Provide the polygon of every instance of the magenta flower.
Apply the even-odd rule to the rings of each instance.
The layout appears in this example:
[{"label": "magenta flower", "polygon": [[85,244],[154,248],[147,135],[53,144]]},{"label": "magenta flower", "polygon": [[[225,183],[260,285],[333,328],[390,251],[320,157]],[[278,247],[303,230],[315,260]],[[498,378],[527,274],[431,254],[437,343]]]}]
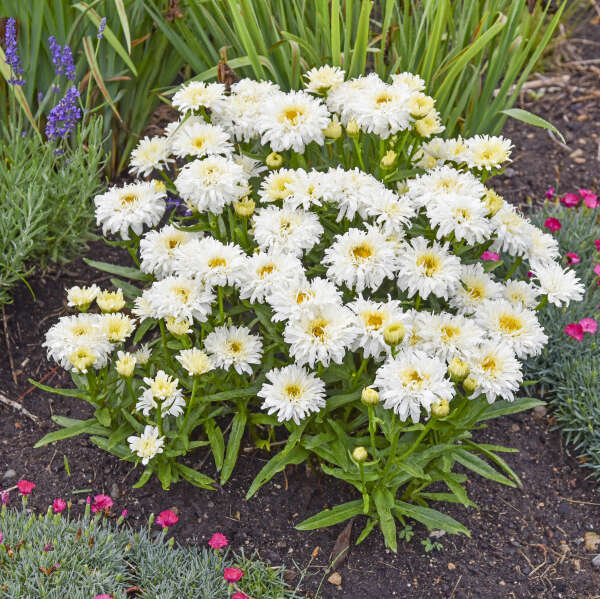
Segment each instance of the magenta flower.
[{"label": "magenta flower", "polygon": [[578,254],[574,252],[567,252],[565,256],[569,265],[576,264],[581,262],[581,260]]},{"label": "magenta flower", "polygon": [[169,510],[165,510],[160,513],[156,519],[157,524],[158,524],[164,528],[170,527],[177,523],[179,519],[177,515],[173,511]]},{"label": "magenta flower", "polygon": [[555,218],[550,217],[544,222],[544,226],[552,232],[554,232],[561,229],[563,227],[562,226],[559,220]]},{"label": "magenta flower", "polygon": [[600,239],[596,239],[594,242],[594,246],[595,245],[598,252],[600,252]]},{"label": "magenta flower", "polygon": [[121,514],[122,519],[123,518],[127,517],[128,513],[128,510],[126,509],[124,509]]},{"label": "magenta flower", "polygon": [[576,207],[581,201],[581,197],[574,193],[568,193],[561,199],[561,203],[562,203],[568,208]]},{"label": "magenta flower", "polygon": [[214,533],[208,543],[211,548],[216,549],[220,549],[225,547],[228,545],[228,541],[226,537],[221,533]]},{"label": "magenta flower", "polygon": [[18,480],[17,485],[18,491],[25,496],[30,495],[35,487],[35,483],[23,479],[19,481]]},{"label": "magenta flower", "polygon": [[231,599],[249,599],[249,597],[243,593],[241,592],[237,592],[232,595]]},{"label": "magenta flower", "polygon": [[49,552],[54,551],[54,548],[51,542],[49,541],[45,544],[44,548],[44,552]]},{"label": "magenta flower", "polygon": [[527,274],[528,278],[532,278],[534,275],[535,274],[531,271],[528,271]]},{"label": "magenta flower", "polygon": [[227,582],[231,584],[240,580],[243,576],[243,571],[237,568],[224,568],[224,578]]},{"label": "magenta flower", "polygon": [[594,268],[593,270],[596,275],[600,277],[600,264],[597,264]]},{"label": "magenta flower", "polygon": [[0,545],[2,545],[3,539],[3,535],[1,531],[0,532]]},{"label": "magenta flower", "polygon": [[590,190],[586,189],[579,189],[579,193],[584,200],[584,202],[587,208],[593,209],[599,206],[598,200],[598,196]]},{"label": "magenta flower", "polygon": [[53,502],[53,509],[54,513],[61,513],[66,509],[67,505],[65,501],[61,498],[56,498]]},{"label": "magenta flower", "polygon": [[485,261],[491,261],[496,262],[500,260],[500,258],[499,254],[489,251],[486,250],[481,256],[481,259]]},{"label": "magenta flower", "polygon": [[110,496],[101,494],[94,497],[94,502],[91,507],[91,511],[94,513],[101,511],[108,512],[113,505],[113,502]]},{"label": "magenta flower", "polygon": [[551,187],[546,190],[545,195],[546,199],[550,200],[551,199],[553,198],[555,193],[555,188],[553,187]]},{"label": "magenta flower", "polygon": [[583,340],[584,333],[582,325],[578,323],[571,323],[566,326],[564,330],[566,334],[580,342]]},{"label": "magenta flower", "polygon": [[598,325],[596,320],[592,318],[584,318],[579,321],[579,323],[585,333],[595,334],[598,328]]},{"label": "magenta flower", "polygon": [[112,599],[114,598],[110,595],[104,594],[99,594],[101,595],[97,595],[92,599]]},{"label": "magenta flower", "polygon": [[5,505],[9,502],[10,496],[10,492],[8,491],[2,491],[0,494],[0,501],[1,505]]}]

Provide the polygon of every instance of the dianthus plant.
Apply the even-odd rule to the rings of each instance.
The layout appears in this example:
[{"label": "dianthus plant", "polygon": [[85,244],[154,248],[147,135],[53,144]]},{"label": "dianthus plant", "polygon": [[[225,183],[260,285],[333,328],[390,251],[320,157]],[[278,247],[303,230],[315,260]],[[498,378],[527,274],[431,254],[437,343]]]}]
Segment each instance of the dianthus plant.
[{"label": "dianthus plant", "polygon": [[[47,354],[71,372],[77,390],[54,390],[90,401],[95,415],[85,422],[57,419],[65,428],[46,437],[42,443],[85,432],[103,449],[144,466],[139,486],[156,473],[165,488],[182,478],[207,488],[215,481],[187,465],[185,455],[202,446],[211,450],[222,485],[231,476],[246,430],[248,443],[276,452],[250,486],[248,497],[288,465],[305,462],[356,487],[360,497],[314,516],[298,526],[305,529],[334,524],[363,513],[367,519],[360,541],[378,524],[389,547],[397,548],[396,520],[416,519],[431,528],[467,533],[466,527],[428,505],[442,500],[472,505],[463,486],[467,475],[453,471],[456,463],[495,481],[514,486],[519,479],[498,453],[504,449],[472,441],[471,431],[483,421],[536,405],[536,400],[514,398],[522,381],[521,361],[540,352],[547,340],[535,313],[548,302],[562,305],[582,295],[577,278],[554,261],[559,252],[554,238],[533,226],[521,213],[484,184],[510,158],[511,142],[499,137],[442,140],[443,126],[420,77],[402,72],[385,83],[374,74],[347,81],[339,68],[325,67],[308,72],[306,90],[283,93],[275,84],[244,79],[227,88],[219,83],[187,82],[171,100],[182,116],[159,137],[141,139],[131,158],[131,172],[140,179],[95,197],[97,224],[130,252],[135,267],[91,263],[135,283],[112,279],[117,291],[73,287],[67,300],[80,313],[62,318],[47,332]],[[531,274],[528,280],[517,280],[523,260]]]}]

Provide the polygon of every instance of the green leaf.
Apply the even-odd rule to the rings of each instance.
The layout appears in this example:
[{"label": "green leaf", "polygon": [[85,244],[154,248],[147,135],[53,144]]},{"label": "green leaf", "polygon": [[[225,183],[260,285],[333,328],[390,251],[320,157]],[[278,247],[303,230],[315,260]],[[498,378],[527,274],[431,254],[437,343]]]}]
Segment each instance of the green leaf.
[{"label": "green leaf", "polygon": [[171,463],[163,460],[158,465],[157,474],[162,486],[163,490],[169,490],[170,488],[172,478],[171,473]]},{"label": "green leaf", "polygon": [[92,442],[105,451],[113,454],[122,459],[126,459],[131,457],[131,452],[127,446],[121,444],[111,445],[106,437],[101,437],[97,436],[93,436],[89,438]]},{"label": "green leaf", "polygon": [[[446,493],[422,492],[417,495],[426,500],[434,501],[438,501],[463,504],[463,500],[453,493]],[[469,500],[471,507],[479,507],[475,503]]]},{"label": "green leaf", "polygon": [[145,469],[137,482],[133,486],[133,488],[140,488],[146,484],[152,475],[154,470],[154,465],[148,465]]},{"label": "green leaf", "polygon": [[504,401],[497,401],[490,405],[481,415],[478,420],[478,422],[495,418],[528,410],[540,405],[544,405],[546,403],[536,398],[528,397],[519,397],[512,402]]},{"label": "green leaf", "polygon": [[152,276],[142,273],[139,269],[132,267],[127,267],[100,261],[92,260],[84,257],[83,259],[88,265],[101,271],[127,278],[147,282],[152,280]]},{"label": "green leaf", "polygon": [[465,445],[482,453],[489,459],[502,469],[516,482],[518,486],[522,487],[522,483],[519,477],[505,461],[504,459],[494,453],[494,451],[505,451],[508,449],[495,446],[488,446],[469,441],[465,441]]},{"label": "green leaf", "polygon": [[91,434],[97,434],[98,430],[93,426],[97,424],[96,419],[93,418],[85,421],[79,421],[75,420],[73,424],[67,426],[61,429],[47,434],[34,445],[34,448],[38,448],[53,442],[70,438],[84,433]]},{"label": "green leaf", "polygon": [[111,278],[110,281],[112,285],[116,288],[120,288],[123,292],[123,293],[127,298],[132,300],[138,297],[142,294],[142,290],[134,285],[120,279],[115,278]]},{"label": "green leaf", "polygon": [[458,449],[454,452],[454,456],[457,462],[476,473],[484,477],[507,486],[516,487],[516,483],[509,479],[490,466],[487,462],[475,455],[463,449]]},{"label": "green leaf", "polygon": [[142,340],[144,336],[149,330],[157,325],[157,321],[153,319],[144,319],[144,320],[137,329],[133,340],[134,344],[138,344]]},{"label": "green leaf", "polygon": [[86,400],[89,400],[88,395],[84,392],[76,389],[62,388],[55,388],[47,386],[32,379],[28,379],[28,382],[36,387],[48,392],[58,395],[69,397],[73,397]]},{"label": "green leaf", "polygon": [[356,541],[356,546],[363,542],[372,531],[374,527],[377,523],[377,519],[369,518],[364,528],[360,534]]},{"label": "green leaf", "polygon": [[244,398],[256,395],[256,394],[260,389],[261,385],[254,385],[244,388],[246,389],[236,389],[225,391],[203,396],[202,401],[205,402],[221,402]]},{"label": "green leaf", "polygon": [[379,524],[384,536],[386,546],[397,553],[397,532],[394,517],[392,514],[392,509],[394,506],[394,497],[388,489],[380,487],[376,487],[373,492],[373,497],[379,518]]},{"label": "green leaf", "polygon": [[508,109],[502,110],[500,112],[518,120],[536,127],[543,128],[551,131],[559,137],[563,143],[566,143],[565,137],[562,134],[553,124],[538,116],[526,110],[518,108],[512,108]]},{"label": "green leaf", "polygon": [[216,482],[213,479],[201,473],[196,470],[179,463],[175,465],[176,468],[186,480],[195,486],[209,490],[214,490],[213,484]]},{"label": "green leaf", "polygon": [[324,510],[315,515],[308,518],[297,525],[295,529],[305,531],[334,525],[356,516],[362,514],[363,500],[356,500],[337,505],[333,508]]},{"label": "green leaf", "polygon": [[124,5],[122,0],[114,0],[117,10],[123,31],[126,40],[128,53],[131,54],[131,37],[130,32],[129,23]]},{"label": "green leaf", "polygon": [[109,409],[105,407],[101,408],[95,409],[94,415],[101,424],[106,427],[110,427],[111,423],[111,417]]},{"label": "green leaf", "polygon": [[469,537],[471,536],[468,529],[453,518],[436,510],[420,506],[414,505],[401,501],[395,501],[394,511],[398,512],[402,515],[418,521],[425,525],[430,530],[436,530],[441,529],[453,534],[457,534],[462,533]]},{"label": "green leaf", "polygon": [[238,458],[239,451],[245,428],[247,417],[247,411],[241,410],[233,417],[231,430],[228,441],[226,454],[221,475],[221,486],[230,478]]},{"label": "green leaf", "polygon": [[210,444],[217,470],[220,471],[223,465],[225,445],[223,434],[220,428],[216,423],[214,419],[210,419],[205,423],[205,428]]}]

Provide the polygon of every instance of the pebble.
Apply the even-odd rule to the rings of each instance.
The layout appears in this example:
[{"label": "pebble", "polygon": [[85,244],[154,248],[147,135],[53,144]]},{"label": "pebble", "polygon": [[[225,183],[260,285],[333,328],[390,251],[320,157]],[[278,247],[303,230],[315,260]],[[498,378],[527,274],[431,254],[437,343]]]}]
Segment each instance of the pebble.
[{"label": "pebble", "polygon": [[328,579],[328,582],[333,585],[340,586],[342,582],[342,578],[340,574],[338,572],[334,572]]},{"label": "pebble", "polygon": [[116,482],[114,482],[111,487],[111,497],[115,499],[118,499],[120,493],[119,488]]},{"label": "pebble", "polygon": [[600,554],[597,554],[592,560],[592,565],[597,568],[600,568]]},{"label": "pebble", "polygon": [[3,479],[7,479],[14,478],[16,475],[16,471],[12,469],[10,469],[6,471],[3,476]]},{"label": "pebble", "polygon": [[533,410],[533,414],[534,418],[539,419],[540,419],[544,418],[547,413],[547,407],[543,405],[538,405],[540,406],[536,406]]}]

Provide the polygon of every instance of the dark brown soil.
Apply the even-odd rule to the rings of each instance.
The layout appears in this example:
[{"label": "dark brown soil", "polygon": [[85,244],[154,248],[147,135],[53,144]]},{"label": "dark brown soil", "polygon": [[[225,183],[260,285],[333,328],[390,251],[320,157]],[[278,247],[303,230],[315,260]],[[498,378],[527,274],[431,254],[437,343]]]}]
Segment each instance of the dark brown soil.
[{"label": "dark brown soil", "polygon": [[[106,279],[79,261],[60,271],[29,280],[37,298],[35,302],[24,286],[15,292],[15,303],[5,308],[11,360],[1,339],[0,391],[42,419],[41,428],[19,413],[0,404],[0,487],[7,489],[24,477],[37,483],[31,504],[43,510],[57,495],[83,505],[86,495],[104,492],[113,496],[117,512],[127,507],[132,521],[144,521],[150,513],[173,507],[180,511],[180,521],[172,530],[181,543],[204,543],[215,530],[226,534],[234,548],[256,549],[263,559],[289,567],[292,586],[300,581],[298,570],[305,571],[301,589],[311,596],[356,599],[382,597],[463,599],[600,598],[600,571],[590,564],[595,552],[584,547],[584,532],[600,529],[600,493],[562,444],[547,415],[536,419],[530,413],[502,419],[475,435],[479,440],[518,448],[519,454],[507,454],[509,463],[524,481],[524,489],[510,489],[475,477],[469,480],[468,491],[480,511],[454,506],[447,511],[469,527],[473,538],[442,536],[443,550],[426,553],[420,541],[427,537],[427,530],[417,524],[412,542],[401,542],[398,555],[385,550],[379,533],[372,534],[360,547],[352,546],[347,561],[337,570],[342,579],[339,587],[329,582],[329,556],[343,525],[312,532],[297,532],[294,524],[324,508],[354,497],[352,490],[338,481],[308,476],[303,468],[290,469],[274,478],[250,502],[244,499],[245,490],[269,455],[246,448],[227,487],[210,493],[182,483],[165,493],[154,480],[140,490],[130,489],[139,474],[81,437],[34,451],[31,446],[54,426],[49,421],[52,413],[83,417],[89,413],[81,401],[55,397],[32,388],[26,380],[30,377],[54,386],[68,385],[68,376],[46,360],[40,345],[48,326],[65,312],[64,287]],[[511,201],[520,202],[527,196],[538,199],[559,180],[561,194],[582,187],[598,189],[600,124],[600,62],[577,62],[557,75],[570,75],[568,84],[549,87],[535,104],[526,99],[523,106],[555,123],[567,136],[568,151],[543,132],[510,121],[504,132],[516,145],[515,162],[495,186]],[[581,54],[568,57],[573,61],[589,61],[600,56],[600,28],[590,23],[575,35],[591,43],[574,44]],[[95,259],[122,260],[118,252],[99,243],[92,246],[89,255]],[[191,463],[211,475],[212,465],[204,453],[193,455]],[[355,520],[353,540],[361,530],[362,521]],[[7,470],[15,470],[15,477],[1,479]]]}]

